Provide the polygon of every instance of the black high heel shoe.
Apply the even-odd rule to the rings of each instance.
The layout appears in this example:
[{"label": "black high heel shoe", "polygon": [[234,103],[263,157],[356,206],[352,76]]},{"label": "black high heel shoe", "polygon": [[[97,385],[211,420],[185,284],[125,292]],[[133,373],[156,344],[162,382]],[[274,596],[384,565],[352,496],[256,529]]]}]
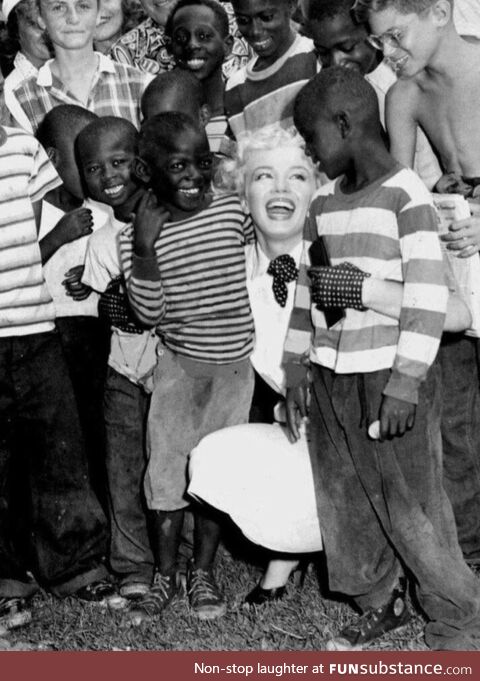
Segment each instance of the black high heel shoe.
[{"label": "black high heel shoe", "polygon": [[286,595],[286,588],[285,586],[269,589],[264,589],[258,583],[251,592],[244,598],[244,604],[249,605],[263,605],[263,604],[280,600]]}]

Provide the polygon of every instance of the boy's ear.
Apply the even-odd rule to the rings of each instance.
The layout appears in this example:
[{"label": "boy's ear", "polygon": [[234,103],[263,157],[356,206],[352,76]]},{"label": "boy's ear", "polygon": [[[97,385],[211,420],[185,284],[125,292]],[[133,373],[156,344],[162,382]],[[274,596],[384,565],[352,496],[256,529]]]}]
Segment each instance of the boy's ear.
[{"label": "boy's ear", "polygon": [[449,23],[451,19],[452,15],[452,8],[451,3],[447,0],[437,0],[433,6],[431,7],[432,15],[435,21],[435,23],[438,27],[442,27]]},{"label": "boy's ear", "polygon": [[36,19],[38,26],[39,26],[41,30],[45,31],[46,29],[46,25],[42,16],[39,12]]},{"label": "boy's ear", "polygon": [[350,134],[351,128],[351,122],[347,112],[343,111],[334,114],[334,120],[340,133],[342,138],[344,139]]},{"label": "boy's ear", "polygon": [[207,125],[211,118],[211,110],[208,104],[204,103],[206,104],[204,104],[200,106],[199,115],[199,119],[201,126],[205,127]]},{"label": "boy's ear", "polygon": [[151,173],[149,165],[142,159],[140,157],[136,156],[133,162],[133,170],[136,177],[142,182],[146,184],[150,183],[151,177]]},{"label": "boy's ear", "polygon": [[47,147],[45,150],[48,157],[52,164],[55,168],[58,166],[58,150],[53,147]]}]

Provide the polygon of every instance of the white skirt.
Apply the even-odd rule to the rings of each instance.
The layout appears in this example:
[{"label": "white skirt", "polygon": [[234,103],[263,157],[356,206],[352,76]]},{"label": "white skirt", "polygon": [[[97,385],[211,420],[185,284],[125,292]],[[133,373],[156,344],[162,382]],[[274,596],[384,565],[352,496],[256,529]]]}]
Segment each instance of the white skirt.
[{"label": "white skirt", "polygon": [[275,551],[293,553],[314,552],[323,549],[315,498],[312,473],[305,433],[296,444],[290,444],[284,427],[278,424],[244,424],[223,429],[206,436],[192,452],[189,465],[190,475],[189,494],[228,514],[247,538],[257,544]]}]

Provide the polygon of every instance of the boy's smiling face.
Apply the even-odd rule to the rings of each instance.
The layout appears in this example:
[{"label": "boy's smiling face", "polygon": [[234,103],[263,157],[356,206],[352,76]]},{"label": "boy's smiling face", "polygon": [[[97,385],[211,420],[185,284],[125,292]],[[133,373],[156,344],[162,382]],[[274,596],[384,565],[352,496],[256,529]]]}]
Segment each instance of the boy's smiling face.
[{"label": "boy's smiling face", "polygon": [[261,59],[264,66],[272,64],[287,51],[292,41],[292,31],[290,22],[294,4],[288,0],[234,0],[233,5],[239,30]]},{"label": "boy's smiling face", "polygon": [[217,70],[221,69],[222,64],[231,47],[232,39],[229,35],[223,35],[219,22],[214,12],[210,7],[198,5],[184,6],[174,14],[172,29],[172,39],[171,50],[176,61],[179,66],[190,71],[200,80],[204,80]]},{"label": "boy's smiling face", "polygon": [[120,206],[126,202],[138,188],[138,180],[134,174],[133,165],[136,156],[134,147],[121,132],[112,128],[110,132],[94,135],[87,141],[83,141],[79,147],[80,165],[89,196],[95,200],[114,207]]},{"label": "boy's smiling face", "polygon": [[365,25],[356,25],[349,15],[341,13],[333,17],[324,18],[320,21],[306,21],[306,29],[308,34],[314,42],[317,55],[323,67],[327,67],[336,65],[354,69],[365,75],[373,70],[381,60],[381,53],[368,43],[368,33]]},{"label": "boy's smiling face", "polygon": [[155,156],[155,162],[147,164],[150,176],[149,181],[152,189],[158,200],[167,207],[173,221],[180,220],[198,212],[203,208],[212,177],[212,158],[206,134],[200,130],[186,129],[172,141],[169,148],[158,149]]},{"label": "boy's smiling face", "polygon": [[81,49],[93,43],[93,37],[96,26],[99,11],[98,0],[40,0],[40,8],[39,25],[46,30],[53,44],[64,49]]},{"label": "boy's smiling face", "polygon": [[253,150],[248,153],[245,169],[245,198],[257,230],[267,239],[278,241],[296,236],[301,240],[306,212],[315,187],[315,180],[312,166],[301,148],[294,146],[285,146],[274,149],[262,150]]},{"label": "boy's smiling face", "polygon": [[369,24],[375,41],[379,40],[383,46],[383,53],[386,60],[400,78],[408,78],[414,76],[428,66],[430,59],[436,48],[439,40],[438,30],[446,19],[435,12],[433,8],[429,8],[418,14],[414,13],[402,14],[391,5],[384,10],[376,12],[369,11]]}]

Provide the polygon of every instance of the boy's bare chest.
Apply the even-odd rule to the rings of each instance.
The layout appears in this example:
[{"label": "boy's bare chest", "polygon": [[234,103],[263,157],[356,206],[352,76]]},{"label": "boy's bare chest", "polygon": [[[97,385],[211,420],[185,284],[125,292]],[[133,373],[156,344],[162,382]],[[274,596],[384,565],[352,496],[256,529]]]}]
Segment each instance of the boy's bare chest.
[{"label": "boy's bare chest", "polygon": [[455,171],[466,177],[475,177],[480,176],[480,76],[458,83],[449,90],[447,97],[445,89],[429,89],[422,93],[418,119],[441,158],[444,170],[448,172]]}]

